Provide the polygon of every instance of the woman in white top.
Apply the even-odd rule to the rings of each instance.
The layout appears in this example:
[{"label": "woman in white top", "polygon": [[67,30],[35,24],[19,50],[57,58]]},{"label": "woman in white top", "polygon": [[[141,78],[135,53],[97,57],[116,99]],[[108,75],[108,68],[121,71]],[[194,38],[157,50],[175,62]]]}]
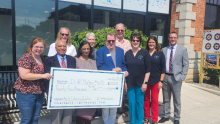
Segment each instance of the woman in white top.
[{"label": "woman in white top", "polygon": [[[60,40],[66,41],[67,45],[67,48],[66,55],[75,56],[76,56],[76,51],[75,47],[71,44],[71,34],[68,28],[64,27],[61,27],[57,35],[57,38],[55,42],[59,41]],[[50,46],[48,54],[49,57],[56,55],[57,53],[55,49],[55,43],[52,43]]]}]

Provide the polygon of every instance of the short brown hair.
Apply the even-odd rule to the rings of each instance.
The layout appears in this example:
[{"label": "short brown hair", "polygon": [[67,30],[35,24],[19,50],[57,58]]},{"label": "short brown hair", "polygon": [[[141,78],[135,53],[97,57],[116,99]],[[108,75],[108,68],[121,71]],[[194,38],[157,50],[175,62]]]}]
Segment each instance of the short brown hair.
[{"label": "short brown hair", "polygon": [[156,44],[156,51],[159,52],[160,50],[160,49],[157,38],[155,37],[157,36],[150,36],[147,41],[146,50],[149,51],[149,47],[148,42],[149,44],[150,39],[154,40]]},{"label": "short brown hair", "polygon": [[141,35],[138,33],[133,33],[132,35],[131,33],[130,39],[132,43],[132,41],[135,37],[140,41],[140,45],[142,41]]},{"label": "short brown hair", "polygon": [[106,39],[107,41],[107,36],[110,35],[110,36],[114,36],[116,40],[115,34],[113,33],[107,33],[106,35]]},{"label": "short brown hair", "polygon": [[39,42],[42,42],[45,48],[46,46],[46,45],[43,39],[39,38],[34,38],[28,48],[26,52],[27,53],[32,53],[32,50],[33,46]]},{"label": "short brown hair", "polygon": [[168,34],[168,37],[170,37],[170,34],[176,34],[178,38],[178,34],[176,32],[172,32]]}]

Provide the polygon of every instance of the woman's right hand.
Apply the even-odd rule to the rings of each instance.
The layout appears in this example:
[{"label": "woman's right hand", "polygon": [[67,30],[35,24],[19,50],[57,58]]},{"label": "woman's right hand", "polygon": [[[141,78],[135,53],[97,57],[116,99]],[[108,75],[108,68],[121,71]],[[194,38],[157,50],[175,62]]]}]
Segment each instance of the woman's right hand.
[{"label": "woman's right hand", "polygon": [[49,80],[50,79],[54,77],[50,74],[48,73],[46,73],[42,75],[42,78],[45,79]]}]

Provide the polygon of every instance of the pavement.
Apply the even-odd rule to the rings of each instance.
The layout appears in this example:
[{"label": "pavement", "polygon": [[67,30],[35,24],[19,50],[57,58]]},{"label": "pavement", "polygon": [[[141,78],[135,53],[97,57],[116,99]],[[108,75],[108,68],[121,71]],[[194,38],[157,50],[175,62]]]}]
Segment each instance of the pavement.
[{"label": "pavement", "polygon": [[[182,107],[180,123],[183,124],[220,124],[220,92],[218,91],[208,90],[194,85],[189,83],[183,83],[182,88],[181,95],[181,99]],[[41,114],[39,118],[39,124],[50,124],[50,111],[49,111],[45,109],[41,111]],[[118,119],[114,122],[120,124],[125,124],[129,123],[129,117],[124,118],[120,115]],[[173,112],[173,104],[171,101],[171,113],[170,120],[162,124],[173,124],[174,119]],[[11,115],[15,124],[19,124],[20,119],[20,115],[18,112],[17,114],[13,114]],[[96,117],[92,122],[92,124],[104,124],[102,118],[103,117]],[[162,106],[159,106],[159,114],[158,121],[163,115],[163,110]],[[162,91],[161,89],[159,97],[159,101],[162,102]],[[75,124],[75,117],[73,117],[73,124]]]}]

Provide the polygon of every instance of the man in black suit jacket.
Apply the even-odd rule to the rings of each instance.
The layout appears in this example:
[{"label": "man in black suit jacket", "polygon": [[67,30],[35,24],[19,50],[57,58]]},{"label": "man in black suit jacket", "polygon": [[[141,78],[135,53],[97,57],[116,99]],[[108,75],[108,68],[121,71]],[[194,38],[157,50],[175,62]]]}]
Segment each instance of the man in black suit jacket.
[{"label": "man in black suit jacket", "polygon": [[[45,73],[50,73],[51,67],[66,68],[76,68],[76,61],[74,57],[65,54],[66,52],[67,47],[66,46],[66,42],[64,41],[57,41],[56,44],[55,48],[57,52],[58,53],[54,56],[47,58],[44,63],[44,69]],[[50,120],[51,118],[51,124],[71,124],[72,122],[72,110],[66,109],[52,109],[54,110],[50,110],[51,115]],[[44,87],[45,85],[46,92],[48,92],[49,85],[49,81],[46,81]]]}]

